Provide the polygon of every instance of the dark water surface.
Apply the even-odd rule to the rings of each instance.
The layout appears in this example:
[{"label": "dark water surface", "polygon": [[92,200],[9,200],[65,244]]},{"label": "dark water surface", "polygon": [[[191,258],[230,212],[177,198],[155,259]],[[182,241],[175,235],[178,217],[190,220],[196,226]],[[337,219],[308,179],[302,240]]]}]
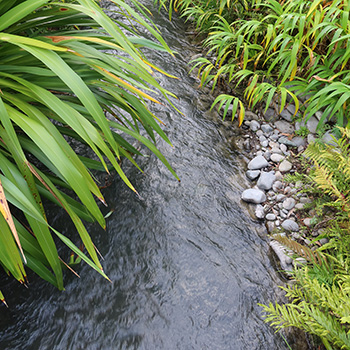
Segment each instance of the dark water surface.
[{"label": "dark water surface", "polygon": [[[153,111],[166,123],[165,130],[173,144],[173,148],[160,140],[158,146],[170,162],[181,179],[179,184],[155,156],[138,160],[146,172],[141,174],[126,165],[125,169],[143,199],[136,198],[118,179],[105,191],[106,199],[116,211],[107,221],[108,229],[104,232],[96,226],[91,227],[93,238],[105,258],[105,269],[113,284],[108,283],[86,266],[80,267],[81,279],[66,275],[66,292],[60,292],[43,282],[33,283],[27,290],[10,281],[6,291],[10,309],[0,308],[0,349],[57,350],[107,350],[111,349],[166,350],[221,350],[288,349],[281,337],[261,320],[259,303],[266,303],[276,298],[278,278],[267,256],[268,247],[264,228],[251,220],[245,206],[240,200],[240,193],[247,185],[239,155],[231,147],[226,134],[235,128],[223,124],[208,112],[208,95],[199,91],[195,79],[188,76],[187,63],[196,52],[186,36],[184,22],[175,19],[170,24],[166,15],[153,11],[155,20],[169,45],[179,53],[175,59],[163,53],[150,52],[151,60],[180,79],[175,81],[161,76],[161,83],[180,98],[176,103],[184,116],[165,106],[152,106]],[[72,229],[61,214],[52,214],[57,226]],[[151,1],[143,1],[150,6]]]}]

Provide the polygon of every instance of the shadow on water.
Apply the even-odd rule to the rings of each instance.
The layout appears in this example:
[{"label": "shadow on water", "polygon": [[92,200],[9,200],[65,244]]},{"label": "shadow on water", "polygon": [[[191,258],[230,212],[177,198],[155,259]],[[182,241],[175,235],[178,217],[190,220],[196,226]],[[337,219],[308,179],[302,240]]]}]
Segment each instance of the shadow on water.
[{"label": "shadow on water", "polygon": [[[229,148],[227,138],[219,129],[220,124],[215,115],[208,113],[203,101],[208,101],[208,96],[197,90],[196,80],[188,76],[187,63],[195,51],[187,39],[183,22],[177,19],[170,23],[165,14],[159,15],[154,10],[154,19],[169,45],[178,52],[176,59],[162,53],[149,52],[150,60],[181,79],[176,81],[161,77],[161,84],[180,97],[175,103],[184,115],[180,115],[169,108],[159,105],[151,106],[154,113],[166,123],[165,131],[173,143],[173,147],[159,140],[158,146],[181,178],[181,183],[177,182],[160,161],[153,156],[137,159],[144,170],[144,175],[125,164],[125,170],[142,197],[136,197],[117,179],[105,192],[106,200],[116,210],[108,220],[106,233],[95,226],[90,227],[94,240],[105,258],[105,269],[113,284],[108,283],[86,266],[80,267],[81,279],[66,275],[66,292],[60,292],[31,276],[33,282],[28,291],[9,280],[6,288],[10,309],[2,307],[0,319],[0,349],[57,350],[107,350],[111,349],[180,350],[194,349],[199,350],[288,349],[282,338],[263,322],[257,303],[266,303],[278,297],[277,285],[280,281],[267,256],[268,247],[264,228],[252,221],[240,199],[240,192],[247,185],[237,152]],[[61,213],[51,213],[55,223],[67,230],[73,229]]]}]

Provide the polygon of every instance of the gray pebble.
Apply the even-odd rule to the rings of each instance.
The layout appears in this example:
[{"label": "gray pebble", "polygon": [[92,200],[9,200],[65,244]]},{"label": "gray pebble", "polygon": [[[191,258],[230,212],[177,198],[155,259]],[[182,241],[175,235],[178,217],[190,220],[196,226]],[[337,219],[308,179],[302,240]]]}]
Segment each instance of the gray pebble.
[{"label": "gray pebble", "polygon": [[297,147],[304,146],[306,145],[306,141],[305,138],[304,138],[300,136],[297,136],[293,138],[292,141],[296,146]]},{"label": "gray pebble", "polygon": [[286,186],[284,190],[285,195],[286,194],[289,194],[291,192],[292,188],[290,186]]},{"label": "gray pebble", "polygon": [[251,180],[254,180],[260,176],[260,170],[248,170],[246,173],[247,177]]},{"label": "gray pebble", "polygon": [[275,228],[275,223],[272,221],[267,221],[266,224],[268,232],[273,232],[273,231]]},{"label": "gray pebble", "polygon": [[285,160],[281,162],[279,166],[279,171],[283,173],[283,172],[287,172],[291,170],[292,169],[292,165],[289,161]]},{"label": "gray pebble", "polygon": [[283,153],[279,147],[275,147],[275,146],[271,148],[271,153],[283,155],[281,154]]},{"label": "gray pebble", "polygon": [[261,130],[266,134],[268,135],[269,134],[273,131],[273,129],[270,125],[266,124],[262,124],[261,126]]},{"label": "gray pebble", "polygon": [[285,230],[294,232],[299,231],[299,226],[295,221],[291,219],[286,219],[282,224],[282,226]]},{"label": "gray pebble", "polygon": [[276,215],[272,213],[270,213],[265,216],[266,220],[271,221],[277,220],[276,219]]},{"label": "gray pebble", "polygon": [[275,173],[276,179],[277,180],[282,180],[283,178],[283,176],[280,171],[278,171]]},{"label": "gray pebble", "polygon": [[332,131],[328,131],[323,135],[322,140],[323,142],[330,145],[335,146],[337,146],[337,144],[335,140],[334,139],[334,135],[330,132]]},{"label": "gray pebble", "polygon": [[242,197],[241,195],[242,200],[246,202],[258,204],[262,203],[266,201],[266,196],[264,192],[258,189],[248,189],[244,191],[243,190]]},{"label": "gray pebble", "polygon": [[288,150],[286,145],[284,144],[280,144],[280,148],[281,150],[284,154],[288,152],[286,151]]},{"label": "gray pebble", "polygon": [[263,156],[259,155],[260,156],[257,156],[250,161],[248,165],[248,169],[252,170],[256,170],[261,169],[265,167],[269,166],[269,164],[265,158]]},{"label": "gray pebble", "polygon": [[308,129],[311,133],[316,133],[317,127],[319,122],[316,117],[312,116],[307,120],[306,124]]},{"label": "gray pebble", "polygon": [[283,136],[279,138],[278,141],[281,144],[292,147],[297,147],[297,144],[296,144],[292,141],[287,138],[288,137]]},{"label": "gray pebble", "polygon": [[[285,219],[287,217],[287,213],[286,215],[281,209],[279,212],[280,217],[283,219]],[[283,228],[283,223],[282,226]]]},{"label": "gray pebble", "polygon": [[286,196],[283,194],[278,194],[276,197],[276,201],[279,202],[283,200],[283,198],[284,200]]},{"label": "gray pebble", "polygon": [[320,244],[323,245],[329,242],[330,241],[326,238],[323,238],[319,240]]},{"label": "gray pebble", "polygon": [[250,124],[250,129],[254,132],[256,132],[259,128],[260,130],[260,123],[255,120],[252,120]]},{"label": "gray pebble", "polygon": [[284,184],[280,181],[275,181],[275,183],[273,185],[273,190],[276,192],[278,192],[278,190],[282,189],[283,185]]},{"label": "gray pebble", "polygon": [[279,120],[274,123],[274,124],[277,129],[282,133],[292,134],[294,131],[294,126],[289,123],[289,122],[283,120]]},{"label": "gray pebble", "polygon": [[264,132],[262,130],[258,130],[256,133],[257,136],[259,137],[263,136]]},{"label": "gray pebble", "polygon": [[283,208],[287,210],[289,210],[293,209],[296,203],[294,199],[290,197],[291,198],[286,198],[283,202]]},{"label": "gray pebble", "polygon": [[279,163],[283,161],[286,158],[282,155],[277,153],[274,153],[272,154],[270,159],[275,163]]},{"label": "gray pebble", "polygon": [[270,190],[275,180],[275,177],[274,172],[270,171],[271,172],[264,172],[262,171],[258,181],[257,184],[257,186],[261,189],[266,190]]},{"label": "gray pebble", "polygon": [[312,224],[312,219],[310,218],[305,218],[303,221],[305,225],[305,226],[310,227]]},{"label": "gray pebble", "polygon": [[258,219],[263,219],[265,215],[264,209],[262,205],[260,204],[258,204],[255,209],[255,214]]},{"label": "gray pebble", "polygon": [[280,114],[281,117],[285,120],[289,122],[293,121],[292,120],[293,113],[292,113],[286,108],[284,108]]},{"label": "gray pebble", "polygon": [[267,158],[268,162],[271,158],[271,153],[268,151],[266,151],[263,156],[265,157],[266,160]]}]

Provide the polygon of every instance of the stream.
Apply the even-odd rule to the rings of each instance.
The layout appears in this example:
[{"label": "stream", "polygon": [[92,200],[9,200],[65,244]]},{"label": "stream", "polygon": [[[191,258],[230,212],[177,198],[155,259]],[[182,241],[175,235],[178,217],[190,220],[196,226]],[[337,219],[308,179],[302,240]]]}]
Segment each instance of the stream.
[{"label": "stream", "polygon": [[[113,283],[109,283],[87,266],[79,266],[80,280],[67,272],[65,280],[66,290],[62,292],[31,275],[31,284],[27,290],[9,278],[3,291],[10,307],[0,307],[0,350],[7,350],[183,350],[253,350],[257,349],[276,350],[289,349],[280,334],[276,334],[270,326],[264,323],[258,303],[268,303],[280,297],[281,293],[277,285],[282,283],[268,255],[269,248],[265,228],[251,219],[247,207],[240,199],[240,194],[248,185],[241,156],[232,144],[237,126],[222,122],[215,112],[209,112],[212,99],[210,92],[198,89],[198,80],[188,74],[188,61],[199,51],[186,34],[186,26],[182,20],[176,18],[169,22],[166,12],[159,13],[152,6],[152,0],[142,0],[153,11],[153,19],[170,47],[177,52],[176,59],[165,53],[147,51],[149,60],[180,79],[176,80],[159,75],[160,83],[179,97],[174,102],[183,115],[165,105],[151,105],[151,109],[165,124],[164,129],[173,144],[173,148],[160,139],[157,146],[166,157],[181,179],[180,184],[154,155],[136,159],[144,170],[144,174],[125,163],[124,169],[139,193],[140,198],[133,194],[118,178],[104,192],[107,202],[115,211],[107,220],[107,230],[103,231],[96,225],[90,225],[89,230],[94,241],[104,257],[105,271]],[[64,232],[74,228],[59,211],[52,210],[51,215],[54,226]]]}]

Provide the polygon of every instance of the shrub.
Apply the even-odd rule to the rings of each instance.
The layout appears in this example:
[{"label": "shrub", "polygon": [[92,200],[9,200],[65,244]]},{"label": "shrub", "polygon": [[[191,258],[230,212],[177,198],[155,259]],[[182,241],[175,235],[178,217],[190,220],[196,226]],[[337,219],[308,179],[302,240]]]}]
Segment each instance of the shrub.
[{"label": "shrub", "polygon": [[[159,102],[144,91],[155,89],[167,97],[168,92],[161,87],[151,74],[155,68],[145,59],[137,47],[143,46],[170,51],[154,27],[123,1],[115,0],[114,4],[124,13],[146,27],[154,36],[158,43],[135,37],[123,23],[113,22],[93,0],[80,0],[61,3],[44,0],[9,0],[0,3],[0,119],[0,181],[0,262],[6,271],[22,283],[26,283],[26,273],[23,262],[42,278],[63,290],[62,267],[66,264],[56,251],[56,237],[79,257],[106,278],[91,239],[85,228],[82,220],[97,221],[104,229],[105,220],[94,198],[105,204],[103,197],[92,175],[91,170],[109,171],[113,168],[131,189],[136,191],[121,169],[119,161],[123,156],[133,162],[132,154],[141,154],[123,136],[128,135],[141,142],[158,156],[176,177],[166,160],[154,145],[156,133],[169,143],[156,118],[147,108],[146,101]],[[66,211],[72,220],[86,249],[87,256],[67,237],[50,226],[41,197],[51,200]],[[94,155],[88,158],[77,155],[71,146],[72,142],[90,149]],[[147,131],[150,140],[139,133],[141,127]],[[17,213],[22,212],[25,219],[20,220]],[[142,11],[138,2],[132,2]],[[104,117],[108,111],[111,119]]]},{"label": "shrub", "polygon": [[214,61],[204,58],[198,58],[194,62],[202,75],[202,85],[214,81],[213,89],[218,79],[225,79],[227,83],[238,85],[243,82],[246,87],[244,96],[251,108],[264,99],[267,109],[270,104],[277,105],[279,112],[283,109],[289,98],[295,102],[297,112],[299,105],[296,97],[309,96],[304,115],[308,118],[317,111],[324,111],[320,124],[334,117],[337,125],[342,126],[348,123],[349,107],[349,61],[350,55],[348,25],[350,4],[342,0],[326,2],[320,0],[308,1],[303,0],[279,2],[274,0],[246,1],[174,1],[158,0],[159,3],[172,5],[181,10],[184,16],[190,16],[197,23],[197,28],[209,35],[203,45],[216,56]]}]

